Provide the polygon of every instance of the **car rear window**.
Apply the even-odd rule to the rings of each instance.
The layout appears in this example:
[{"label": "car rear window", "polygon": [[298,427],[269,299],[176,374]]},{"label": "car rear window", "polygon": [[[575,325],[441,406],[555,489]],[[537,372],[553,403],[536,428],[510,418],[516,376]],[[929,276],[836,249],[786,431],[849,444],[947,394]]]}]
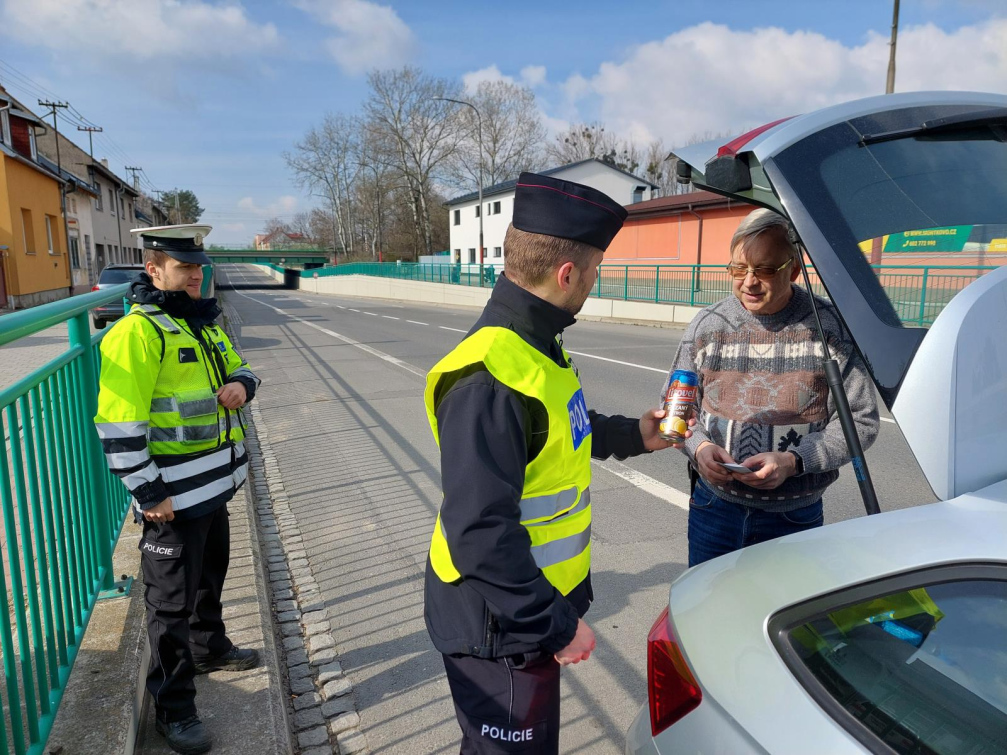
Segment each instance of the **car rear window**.
[{"label": "car rear window", "polygon": [[917,755],[990,755],[1007,752],[1007,581],[965,579],[928,585],[874,597],[854,604],[827,609],[790,628],[785,635],[791,652],[832,700],[865,730],[896,752]]},{"label": "car rear window", "polygon": [[143,270],[142,268],[105,268],[101,273],[99,280],[100,284],[118,284],[131,282],[136,279]]}]

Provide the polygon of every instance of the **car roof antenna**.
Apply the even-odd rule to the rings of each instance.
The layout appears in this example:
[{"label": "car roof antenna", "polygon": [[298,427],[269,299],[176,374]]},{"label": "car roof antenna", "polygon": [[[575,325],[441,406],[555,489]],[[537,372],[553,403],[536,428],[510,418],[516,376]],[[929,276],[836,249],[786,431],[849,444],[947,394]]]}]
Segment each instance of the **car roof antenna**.
[{"label": "car roof antenna", "polygon": [[856,428],[838,363],[831,354],[820,318],[816,299],[810,281],[805,260],[806,249],[795,228],[790,224],[788,238],[799,251],[799,260],[805,284],[810,296],[818,332],[823,348],[823,365],[827,380],[851,457],[851,461],[868,516],[880,513],[880,509],[870,473]]}]

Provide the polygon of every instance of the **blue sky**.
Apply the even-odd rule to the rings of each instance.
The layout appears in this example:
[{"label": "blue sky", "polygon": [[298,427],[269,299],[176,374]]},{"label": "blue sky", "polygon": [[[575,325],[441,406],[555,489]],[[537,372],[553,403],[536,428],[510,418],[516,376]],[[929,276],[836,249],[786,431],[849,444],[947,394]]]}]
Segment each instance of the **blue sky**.
[{"label": "blue sky", "polygon": [[[124,164],[143,166],[145,187],[194,189],[207,211],[203,219],[216,226],[210,242],[245,244],[271,215],[287,216],[310,208],[315,201],[293,184],[281,154],[327,112],[357,112],[366,94],[365,72],[376,66],[418,65],[430,73],[474,84],[485,78],[509,78],[532,86],[547,126],[555,131],[574,121],[600,119],[620,133],[641,142],[660,137],[668,146],[705,132],[738,131],[782,116],[884,91],[891,0],[605,2],[501,2],[322,0],[231,1],[211,0],[0,0],[0,82],[28,105],[48,92],[71,103],[80,114],[105,129],[94,150],[124,176]],[[950,88],[1007,91],[1007,4],[1001,0],[902,0],[897,90]]]}]

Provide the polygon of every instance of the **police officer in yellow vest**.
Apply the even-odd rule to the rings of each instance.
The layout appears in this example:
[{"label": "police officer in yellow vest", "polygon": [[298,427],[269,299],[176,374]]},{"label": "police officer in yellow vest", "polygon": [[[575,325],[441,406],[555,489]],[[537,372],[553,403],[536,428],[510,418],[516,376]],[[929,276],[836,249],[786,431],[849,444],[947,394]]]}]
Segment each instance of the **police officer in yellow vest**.
[{"label": "police officer in yellow vest", "polygon": [[671,446],[657,435],[661,411],[649,411],[641,419],[600,415],[588,410],[577,372],[562,346],[561,333],[571,325],[593,287],[605,251],[628,213],[606,195],[587,186],[524,172],[516,185],[513,221],[504,239],[505,268],[482,315],[465,339],[428,373],[425,395],[426,412],[440,449],[443,501],[433,534],[425,580],[425,619],[433,644],[442,653],[462,735],[461,753],[558,753],[560,666],[588,659],[596,644],[592,631],[582,618],[590,606],[591,458],[627,457]]},{"label": "police officer in yellow vest", "polygon": [[146,684],[156,706],[156,727],[176,753],[202,753],[211,749],[211,740],[196,712],[194,675],[217,670],[246,670],[259,664],[257,651],[235,647],[227,637],[222,617],[221,593],[229,561],[229,529],[226,505],[246,479],[248,459],[244,443],[245,421],[241,407],[253,397],[259,382],[214,320],[222,313],[215,299],[202,299],[203,265],[211,263],[201,246],[210,226],[185,225],[134,230],[143,237],[145,271],[129,290],[130,310],[101,341],[101,376],[96,425],[110,467],[132,493],[135,518],[144,525],[141,549],[151,659]]}]

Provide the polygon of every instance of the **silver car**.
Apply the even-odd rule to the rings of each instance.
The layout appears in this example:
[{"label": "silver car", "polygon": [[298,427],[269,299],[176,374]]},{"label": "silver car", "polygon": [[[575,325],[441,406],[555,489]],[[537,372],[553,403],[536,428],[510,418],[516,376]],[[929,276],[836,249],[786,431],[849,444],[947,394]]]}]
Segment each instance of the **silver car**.
[{"label": "silver car", "polygon": [[987,255],[1007,242],[1007,96],[948,92],[891,95],[853,102],[772,124],[730,141],[687,148],[677,154],[681,179],[724,195],[776,209],[790,218],[816,269],[813,284],[826,288],[939,502],[851,520],[744,549],[688,570],[671,585],[668,609],[659,616],[648,638],[648,701],[628,731],[626,753],[897,753],[925,755],[1007,755],[1007,265],[980,276],[949,301],[929,329],[903,325],[923,305],[913,286],[883,290],[869,258],[892,237],[917,240],[923,249],[942,236],[957,235],[960,255]]}]

